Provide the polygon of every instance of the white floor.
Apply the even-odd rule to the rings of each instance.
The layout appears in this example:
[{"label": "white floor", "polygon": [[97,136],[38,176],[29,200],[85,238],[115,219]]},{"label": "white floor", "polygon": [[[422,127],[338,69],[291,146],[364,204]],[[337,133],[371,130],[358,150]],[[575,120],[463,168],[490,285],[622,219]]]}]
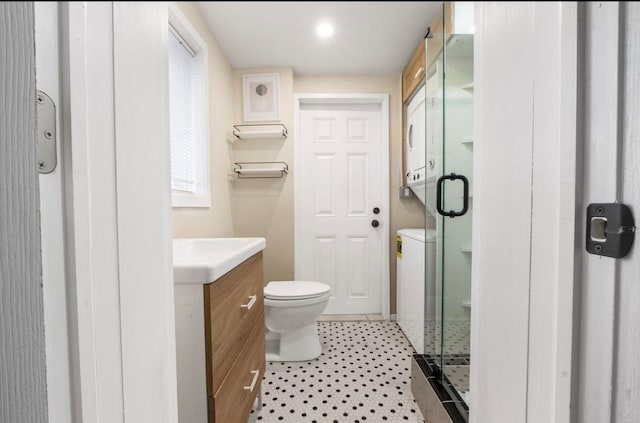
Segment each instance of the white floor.
[{"label": "white floor", "polygon": [[282,363],[268,363],[263,385],[262,409],[253,411],[250,421],[271,422],[405,422],[424,422],[410,390],[410,358],[414,351],[395,322],[362,320],[358,321],[317,322],[323,351],[319,358],[310,362]]}]

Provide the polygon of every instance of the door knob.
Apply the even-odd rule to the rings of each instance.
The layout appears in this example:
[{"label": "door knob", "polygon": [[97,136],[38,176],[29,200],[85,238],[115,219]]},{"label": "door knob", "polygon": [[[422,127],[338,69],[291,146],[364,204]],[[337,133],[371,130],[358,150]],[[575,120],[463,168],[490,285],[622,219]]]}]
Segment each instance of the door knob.
[{"label": "door knob", "polygon": [[373,213],[376,214],[376,215],[380,213],[380,209],[378,207],[374,207],[373,209]]},{"label": "door knob", "polygon": [[379,221],[377,220],[372,220],[371,225],[373,226],[371,227],[377,228],[379,225]]}]

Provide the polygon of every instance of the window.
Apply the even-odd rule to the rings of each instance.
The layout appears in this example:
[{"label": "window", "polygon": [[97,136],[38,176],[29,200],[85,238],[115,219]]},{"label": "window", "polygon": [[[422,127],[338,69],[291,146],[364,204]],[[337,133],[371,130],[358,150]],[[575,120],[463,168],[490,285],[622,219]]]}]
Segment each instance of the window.
[{"label": "window", "polygon": [[210,207],[209,177],[207,99],[207,54],[205,45],[177,7],[171,7],[170,14],[168,47],[169,63],[169,118],[172,207]]}]

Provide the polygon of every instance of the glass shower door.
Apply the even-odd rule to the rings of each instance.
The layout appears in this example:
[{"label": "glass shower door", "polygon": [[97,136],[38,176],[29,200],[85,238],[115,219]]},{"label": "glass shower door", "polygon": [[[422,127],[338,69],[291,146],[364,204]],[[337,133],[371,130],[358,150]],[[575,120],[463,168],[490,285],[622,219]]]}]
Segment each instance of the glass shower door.
[{"label": "glass shower door", "polygon": [[[471,297],[471,228],[473,203],[473,3],[456,2],[443,4],[443,24],[427,43],[427,108],[426,113],[427,215],[435,216],[436,236],[436,287],[434,300],[425,304],[427,312],[424,324],[434,332],[425,334],[425,351],[433,352],[429,359],[441,388],[463,419],[467,420],[469,412],[470,327]],[[430,48],[438,53],[429,64]],[[435,310],[434,318],[430,323],[428,309]],[[455,7],[455,22],[452,11]]]},{"label": "glass shower door", "polygon": [[443,116],[442,173],[438,185],[438,207],[441,235],[441,264],[442,362],[441,366],[443,382],[463,415],[468,415],[469,391],[471,288],[471,240],[473,197],[472,187],[473,177],[473,34],[452,34],[448,38],[443,50],[444,75]]}]

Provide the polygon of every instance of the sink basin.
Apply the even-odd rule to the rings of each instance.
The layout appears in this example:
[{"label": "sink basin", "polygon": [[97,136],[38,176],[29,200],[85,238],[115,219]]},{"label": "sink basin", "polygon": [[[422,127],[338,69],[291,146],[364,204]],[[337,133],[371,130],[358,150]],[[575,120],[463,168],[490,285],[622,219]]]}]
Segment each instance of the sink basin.
[{"label": "sink basin", "polygon": [[265,248],[267,241],[263,238],[196,238],[192,239],[173,239],[174,284],[205,284],[213,282],[252,256]]}]

